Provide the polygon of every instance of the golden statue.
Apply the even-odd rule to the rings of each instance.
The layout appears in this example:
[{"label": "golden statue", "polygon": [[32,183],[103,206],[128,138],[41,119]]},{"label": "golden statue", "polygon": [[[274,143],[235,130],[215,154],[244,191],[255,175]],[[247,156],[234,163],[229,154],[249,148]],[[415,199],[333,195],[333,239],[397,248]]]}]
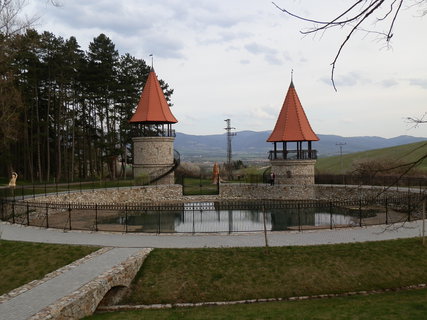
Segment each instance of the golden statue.
[{"label": "golden statue", "polygon": [[16,186],[16,182],[18,175],[16,172],[12,172],[10,181],[9,182],[9,187],[15,188]]},{"label": "golden statue", "polygon": [[212,183],[214,184],[218,184],[220,181],[220,173],[219,166],[217,162],[215,162],[213,168],[213,179]]}]

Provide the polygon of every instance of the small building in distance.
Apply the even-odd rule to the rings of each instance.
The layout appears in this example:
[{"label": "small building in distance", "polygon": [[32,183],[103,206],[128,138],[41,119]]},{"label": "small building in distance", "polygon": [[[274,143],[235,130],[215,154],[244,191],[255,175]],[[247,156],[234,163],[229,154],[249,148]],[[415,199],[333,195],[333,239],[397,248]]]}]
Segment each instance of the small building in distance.
[{"label": "small building in distance", "polygon": [[281,184],[304,185],[314,184],[314,168],[317,157],[317,151],[312,148],[312,142],[320,140],[313,130],[307,118],[294,86],[292,79],[275,126],[267,141],[273,143],[273,149],[269,153],[269,157],[271,165],[271,171],[275,176],[275,184]]},{"label": "small building in distance", "polygon": [[174,149],[175,132],[172,128],[173,124],[178,122],[172,113],[156,75],[153,67],[150,72],[135,112],[130,121],[134,128],[134,134],[133,141],[134,145],[133,164],[133,172],[135,178],[142,178],[145,183],[174,184],[174,171],[179,162],[179,154]]}]

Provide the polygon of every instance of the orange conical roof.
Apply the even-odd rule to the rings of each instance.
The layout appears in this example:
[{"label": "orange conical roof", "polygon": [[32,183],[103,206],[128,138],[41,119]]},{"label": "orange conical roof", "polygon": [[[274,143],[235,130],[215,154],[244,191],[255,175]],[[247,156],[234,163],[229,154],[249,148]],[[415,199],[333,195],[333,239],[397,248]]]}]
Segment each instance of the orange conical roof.
[{"label": "orange conical roof", "polygon": [[267,140],[267,142],[273,142],[318,141],[319,139],[312,129],[301,104],[294,86],[293,82],[292,80],[282,107],[277,121],[273,131]]},{"label": "orange conical roof", "polygon": [[177,123],[178,121],[173,115],[168,104],[153,68],[151,69],[135,112],[130,121],[132,123]]}]

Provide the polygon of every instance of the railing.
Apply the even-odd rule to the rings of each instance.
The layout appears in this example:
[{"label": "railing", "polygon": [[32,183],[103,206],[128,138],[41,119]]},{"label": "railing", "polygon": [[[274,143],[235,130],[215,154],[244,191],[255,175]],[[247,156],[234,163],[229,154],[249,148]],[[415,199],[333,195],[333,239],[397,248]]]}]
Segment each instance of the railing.
[{"label": "railing", "polygon": [[138,136],[153,137],[176,137],[176,131],[173,129],[171,129],[170,124],[157,125],[153,124],[154,125],[142,124],[136,124],[132,130],[132,135],[136,137]]},{"label": "railing", "polygon": [[272,200],[181,203],[169,204],[89,204],[67,203],[42,203],[10,200],[6,199],[0,200],[0,218],[11,223],[48,228],[54,228],[66,230],[81,230],[119,232],[173,233],[222,232],[228,233],[256,231],[263,231],[265,226],[268,231],[304,230],[324,228],[332,229],[337,228],[383,224],[387,224],[410,221],[421,218],[421,201],[425,198],[422,194],[404,193],[400,195],[391,195],[378,198],[365,198],[357,200],[341,201],[286,201]]},{"label": "railing", "polygon": [[277,160],[281,159],[296,160],[304,160],[317,159],[317,150],[272,150],[270,151],[269,152],[269,157],[268,155],[269,160]]}]

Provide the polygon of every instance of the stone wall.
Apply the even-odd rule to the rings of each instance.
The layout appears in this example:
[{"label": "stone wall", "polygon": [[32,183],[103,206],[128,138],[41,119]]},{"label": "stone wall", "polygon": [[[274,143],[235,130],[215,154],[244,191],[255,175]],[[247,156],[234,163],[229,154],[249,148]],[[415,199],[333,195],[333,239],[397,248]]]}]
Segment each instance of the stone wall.
[{"label": "stone wall", "polygon": [[86,203],[95,204],[124,204],[139,203],[162,202],[174,201],[182,199],[182,185],[154,185],[150,186],[130,187],[101,189],[77,191],[72,193],[54,194],[46,196],[37,197],[34,199],[30,198],[29,201],[34,202],[66,203],[73,202],[71,203],[88,204]]},{"label": "stone wall", "polygon": [[[134,177],[137,178],[143,176],[158,176],[166,172],[174,166],[174,151],[173,149],[174,137],[133,137],[134,149]],[[172,172],[158,181],[163,184],[174,184],[174,173]]]},{"label": "stone wall", "polygon": [[310,185],[314,184],[314,167],[317,160],[289,160],[277,159],[275,160],[271,160],[270,162],[272,166],[271,170],[276,175],[276,184],[301,185]]},{"label": "stone wall", "polygon": [[300,200],[315,199],[315,185],[276,185],[272,186],[264,184],[220,184],[220,192],[219,199],[243,199],[241,200],[250,199],[269,199],[292,200]]},{"label": "stone wall", "polygon": [[[164,185],[133,187],[102,189],[92,191],[88,190],[81,192],[77,191],[71,193],[55,194],[33,198],[28,198],[30,202],[68,203],[91,204],[124,204],[147,203],[170,202],[187,202],[229,200],[271,199],[286,200],[330,200],[334,201],[347,200],[356,200],[376,196],[382,197],[399,194],[409,191],[407,189],[398,191],[394,190],[387,190],[387,192],[383,192],[383,187],[355,187],[320,185],[277,185],[271,186],[267,184],[248,184],[224,183],[220,185],[220,191],[219,195],[196,196],[183,196],[181,185]],[[11,212],[11,209],[5,207],[4,212]],[[22,207],[18,207],[14,210],[26,210]]]}]

